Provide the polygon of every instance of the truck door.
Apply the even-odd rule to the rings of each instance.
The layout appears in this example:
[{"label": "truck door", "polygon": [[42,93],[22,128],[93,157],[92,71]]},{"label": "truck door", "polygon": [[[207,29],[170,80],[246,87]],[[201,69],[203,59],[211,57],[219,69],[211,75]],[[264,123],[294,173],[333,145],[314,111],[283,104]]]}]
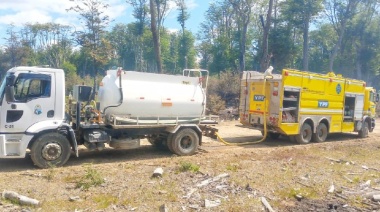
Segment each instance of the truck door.
[{"label": "truck door", "polygon": [[14,102],[7,102],[4,98],[2,102],[2,108],[0,114],[1,119],[0,122],[0,131],[10,133],[23,133],[32,125],[38,122],[54,118],[55,112],[55,84],[53,80],[53,74],[49,73],[33,73],[30,72],[26,73],[20,73],[15,80],[14,85]]},{"label": "truck door", "polygon": [[362,120],[363,116],[364,102],[364,95],[357,95],[356,98],[355,102],[354,117],[355,120]]}]

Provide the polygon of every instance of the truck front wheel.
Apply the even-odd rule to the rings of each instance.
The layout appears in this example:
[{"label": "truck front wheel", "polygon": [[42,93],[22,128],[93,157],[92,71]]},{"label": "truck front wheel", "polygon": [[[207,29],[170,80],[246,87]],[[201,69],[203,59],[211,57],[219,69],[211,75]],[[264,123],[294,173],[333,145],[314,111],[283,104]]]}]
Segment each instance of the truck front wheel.
[{"label": "truck front wheel", "polygon": [[199,143],[199,139],[198,135],[193,129],[189,128],[185,128],[180,130],[173,135],[171,140],[172,150],[175,154],[183,156],[190,155],[194,154],[196,150],[197,151]]},{"label": "truck front wheel", "polygon": [[364,121],[362,128],[359,132],[359,134],[358,132],[360,138],[364,138],[368,137],[369,131],[369,125],[367,121]]},{"label": "truck front wheel", "polygon": [[35,165],[41,168],[47,168],[57,166],[61,166],[65,164],[69,158],[71,153],[71,149],[69,141],[62,135],[58,133],[47,133],[49,134],[44,134],[38,137],[34,142],[31,148],[31,158]]},{"label": "truck front wheel", "polygon": [[302,127],[299,134],[295,136],[296,140],[299,144],[306,144],[310,142],[312,137],[312,130],[311,126],[307,123],[304,123],[302,126]]}]

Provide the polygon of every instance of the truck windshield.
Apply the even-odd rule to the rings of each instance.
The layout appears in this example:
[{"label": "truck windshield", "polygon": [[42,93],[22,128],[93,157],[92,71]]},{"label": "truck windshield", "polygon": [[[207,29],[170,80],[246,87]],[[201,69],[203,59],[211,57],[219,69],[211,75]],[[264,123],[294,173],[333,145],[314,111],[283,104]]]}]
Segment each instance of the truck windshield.
[{"label": "truck windshield", "polygon": [[5,91],[6,81],[7,77],[11,74],[7,73],[5,77],[3,78],[0,88],[0,105],[2,105],[3,100]]},{"label": "truck windshield", "polygon": [[370,91],[370,95],[369,100],[372,102],[376,102],[376,97],[373,91]]}]

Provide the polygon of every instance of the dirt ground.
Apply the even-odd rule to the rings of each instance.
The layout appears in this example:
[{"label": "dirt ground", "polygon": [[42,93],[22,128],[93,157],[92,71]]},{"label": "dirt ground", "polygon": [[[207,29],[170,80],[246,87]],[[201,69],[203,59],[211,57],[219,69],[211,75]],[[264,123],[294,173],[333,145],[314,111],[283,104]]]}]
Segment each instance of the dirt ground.
[{"label": "dirt ground", "polygon": [[[39,200],[41,205],[35,207],[18,205],[17,203],[4,199],[0,199],[0,211],[159,211],[160,207],[172,211],[270,211],[263,204],[264,197],[274,211],[380,211],[380,203],[372,200],[373,194],[380,194],[380,126],[366,138],[361,140],[355,133],[330,135],[325,143],[312,143],[305,145],[299,145],[290,141],[284,136],[277,139],[268,139],[262,143],[240,146],[227,146],[214,139],[203,137],[203,144],[196,155],[185,157],[180,157],[172,154],[167,150],[154,147],[144,140],[142,148],[131,150],[108,150],[90,152],[83,149],[77,159],[73,154],[64,167],[41,169],[34,167],[28,155],[25,159],[0,159],[0,191],[9,190]],[[235,126],[239,121],[225,121],[216,126],[224,140],[233,143],[250,142],[261,139],[260,132]],[[152,177],[153,171],[160,166],[164,172],[162,177]],[[97,177],[102,180],[98,185],[92,184]]]}]

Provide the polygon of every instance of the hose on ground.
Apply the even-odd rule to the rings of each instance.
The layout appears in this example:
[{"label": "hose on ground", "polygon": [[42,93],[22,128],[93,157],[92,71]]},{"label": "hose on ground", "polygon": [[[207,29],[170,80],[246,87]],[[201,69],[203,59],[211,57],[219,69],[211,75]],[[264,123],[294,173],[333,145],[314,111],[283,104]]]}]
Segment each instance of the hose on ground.
[{"label": "hose on ground", "polygon": [[250,145],[260,143],[264,141],[266,139],[267,135],[267,126],[266,122],[267,108],[266,89],[266,77],[264,77],[264,83],[263,94],[265,98],[264,99],[264,103],[263,120],[264,118],[263,125],[263,138],[257,141],[247,142],[236,143],[232,143],[225,141],[216,131],[215,134],[216,136],[219,141],[226,145],[237,146],[246,145]]}]

